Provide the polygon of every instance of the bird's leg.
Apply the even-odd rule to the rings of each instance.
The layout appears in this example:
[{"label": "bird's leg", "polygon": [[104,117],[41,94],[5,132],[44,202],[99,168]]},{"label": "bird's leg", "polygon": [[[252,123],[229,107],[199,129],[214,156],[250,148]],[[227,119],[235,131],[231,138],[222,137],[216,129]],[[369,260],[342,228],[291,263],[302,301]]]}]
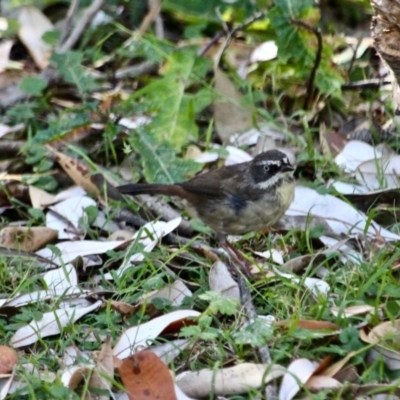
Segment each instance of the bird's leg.
[{"label": "bird's leg", "polygon": [[227,252],[229,259],[234,265],[234,267],[243,273],[247,277],[251,277],[250,266],[248,261],[227,239],[226,235],[218,234],[217,239],[219,246],[223,248]]}]

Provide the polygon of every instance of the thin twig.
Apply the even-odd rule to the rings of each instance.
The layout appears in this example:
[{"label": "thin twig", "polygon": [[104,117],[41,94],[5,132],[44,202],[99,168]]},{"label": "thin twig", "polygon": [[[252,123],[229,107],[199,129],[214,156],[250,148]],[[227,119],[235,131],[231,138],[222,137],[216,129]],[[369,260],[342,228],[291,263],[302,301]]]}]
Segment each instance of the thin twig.
[{"label": "thin twig", "polygon": [[73,19],[79,6],[79,0],[72,0],[69,8],[67,14],[62,34],[59,42],[57,48],[60,48],[64,43],[70,34],[72,30],[73,23]]},{"label": "thin twig", "polygon": [[71,49],[77,43],[79,39],[92,21],[97,12],[103,7],[107,0],[94,0],[92,4],[84,10],[82,16],[76,24],[74,28],[66,40],[59,46],[58,50],[61,54]]},{"label": "thin twig", "polygon": [[139,28],[135,34],[133,36],[133,41],[135,41],[147,31],[152,23],[155,21],[161,10],[161,0],[149,0],[148,3],[149,7],[149,11],[144,18]]},{"label": "thin twig", "polygon": [[222,31],[220,31],[204,46],[203,47],[198,53],[198,56],[202,56],[217,42],[223,37],[225,36],[226,32]]},{"label": "thin twig", "polygon": [[357,51],[359,48],[362,42],[362,38],[360,37],[357,42],[356,46],[354,49],[351,61],[347,72],[348,76],[350,76],[351,72],[352,72],[355,61],[357,57]]},{"label": "thin twig", "polygon": [[367,79],[359,81],[352,82],[346,83],[341,86],[342,90],[350,90],[369,89],[379,89],[381,86],[393,83],[389,80],[383,80],[379,78],[373,78],[371,79]]},{"label": "thin twig", "polygon": [[[219,58],[221,57],[225,50],[236,33],[244,30],[256,21],[261,19],[265,16],[266,12],[262,11],[257,13],[248,19],[243,23],[239,25],[233,29],[229,32],[223,45],[219,53]],[[219,62],[215,62],[216,66],[220,63]]]},{"label": "thin twig", "polygon": [[[152,22],[156,19],[160,12],[161,6],[161,1],[157,2],[157,1],[150,4],[150,9],[143,19],[143,20],[138,30],[131,35],[118,49],[124,49],[130,47],[133,43],[137,42],[140,37],[144,34],[149,27]],[[116,56],[117,50],[116,50],[105,56],[94,64],[95,68],[99,68],[108,62]]]},{"label": "thin twig", "polygon": [[265,10],[257,13],[230,31],[223,30],[219,32],[200,50],[199,55],[201,56],[205,54],[211,46],[215,44],[218,40],[225,36],[226,36],[226,40],[224,44],[223,48],[220,54],[222,54],[228,45],[232,38],[237,32],[242,31],[258,20],[262,19],[266,14]]},{"label": "thin twig", "polygon": [[114,78],[118,80],[120,80],[126,78],[132,78],[143,75],[144,74],[153,72],[157,71],[158,67],[158,64],[154,62],[150,61],[144,61],[144,62],[124,68],[118,69],[115,73]]},{"label": "thin twig", "polygon": [[322,35],[319,28],[315,28],[300,20],[291,19],[292,23],[301,27],[302,27],[311,32],[316,36],[318,45],[314,63],[307,85],[307,94],[304,100],[303,109],[307,110],[310,102],[313,97],[314,93],[314,83],[317,71],[320,65],[322,57],[323,45]]}]

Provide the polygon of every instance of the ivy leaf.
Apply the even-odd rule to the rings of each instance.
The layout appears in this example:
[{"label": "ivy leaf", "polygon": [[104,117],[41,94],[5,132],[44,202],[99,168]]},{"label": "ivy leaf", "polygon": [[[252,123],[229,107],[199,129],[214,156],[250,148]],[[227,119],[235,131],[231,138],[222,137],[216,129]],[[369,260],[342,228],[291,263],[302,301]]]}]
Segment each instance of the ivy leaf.
[{"label": "ivy leaf", "polygon": [[201,170],[202,165],[191,160],[186,160],[176,157],[174,148],[168,141],[160,141],[156,133],[144,128],[134,132],[131,136],[130,141],[131,145],[141,156],[143,171],[146,181],[150,183],[171,183],[184,181],[191,177],[197,172]]}]

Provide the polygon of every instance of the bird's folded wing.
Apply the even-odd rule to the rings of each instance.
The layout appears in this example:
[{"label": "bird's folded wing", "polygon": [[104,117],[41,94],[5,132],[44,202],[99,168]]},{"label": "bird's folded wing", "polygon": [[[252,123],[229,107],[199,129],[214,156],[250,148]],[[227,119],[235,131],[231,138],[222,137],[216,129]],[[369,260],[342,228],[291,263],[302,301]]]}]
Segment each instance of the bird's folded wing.
[{"label": "bird's folded wing", "polygon": [[219,183],[214,185],[207,184],[207,186],[200,186],[196,183],[184,182],[186,183],[178,184],[180,186],[187,191],[193,193],[213,198],[222,197],[224,194]]}]

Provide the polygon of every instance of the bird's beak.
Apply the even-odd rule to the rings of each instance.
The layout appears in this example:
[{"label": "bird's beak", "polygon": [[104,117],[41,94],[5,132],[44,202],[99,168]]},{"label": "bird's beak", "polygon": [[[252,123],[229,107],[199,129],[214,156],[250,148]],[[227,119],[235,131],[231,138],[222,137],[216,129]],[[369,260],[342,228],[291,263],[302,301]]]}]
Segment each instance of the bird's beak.
[{"label": "bird's beak", "polygon": [[288,172],[293,171],[295,170],[294,166],[293,166],[289,164],[284,164],[283,166],[282,164],[281,171],[284,172]]}]

